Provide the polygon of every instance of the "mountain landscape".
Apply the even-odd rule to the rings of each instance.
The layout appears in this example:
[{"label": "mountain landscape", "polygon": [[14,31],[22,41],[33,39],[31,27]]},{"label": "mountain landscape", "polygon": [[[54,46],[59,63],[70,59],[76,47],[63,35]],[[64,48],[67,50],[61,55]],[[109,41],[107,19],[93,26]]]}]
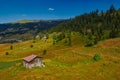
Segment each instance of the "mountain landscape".
[{"label": "mountain landscape", "polygon": [[33,20],[20,20],[20,21],[8,23],[2,24],[0,24],[0,43],[6,43],[17,42],[23,40],[23,41],[26,40],[33,39],[33,37],[37,35],[39,32],[43,32],[44,34],[44,32],[49,30],[51,27],[56,26],[56,25],[61,23],[65,21],[66,20],[47,20],[49,21],[45,20],[47,21]]},{"label": "mountain landscape", "polygon": [[[95,9],[85,13],[79,15],[75,15],[75,17],[70,18],[66,19],[42,20],[38,20],[24,19],[0,24],[0,80],[18,80],[16,79],[23,80],[120,80],[120,70],[119,72],[120,66],[120,7],[115,7],[114,5],[110,5],[110,7],[106,10]],[[52,13],[49,14],[53,14],[52,11],[57,11],[56,9],[52,8],[48,8],[48,11]],[[22,15],[25,17],[28,15]]]}]

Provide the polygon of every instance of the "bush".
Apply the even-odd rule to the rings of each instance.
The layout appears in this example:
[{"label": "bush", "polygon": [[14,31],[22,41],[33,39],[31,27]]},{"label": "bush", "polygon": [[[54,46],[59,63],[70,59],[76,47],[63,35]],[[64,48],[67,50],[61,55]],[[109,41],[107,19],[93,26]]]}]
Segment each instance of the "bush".
[{"label": "bush", "polygon": [[33,43],[36,43],[35,39],[34,41],[33,39]]},{"label": "bush", "polygon": [[43,50],[43,54],[44,56],[47,52],[47,50]]},{"label": "bush", "polygon": [[57,34],[58,33],[53,33],[53,45],[54,45],[65,38],[65,36],[64,32],[59,33]]},{"label": "bush", "polygon": [[13,46],[10,46],[10,50],[13,50]]},{"label": "bush", "polygon": [[71,46],[71,38],[66,38],[64,42],[65,46]]},{"label": "bush", "polygon": [[31,48],[33,48],[33,45],[30,45]]},{"label": "bush", "polygon": [[5,55],[9,55],[8,51],[7,53],[6,51]]},{"label": "bush", "polygon": [[89,47],[90,47],[96,44],[97,44],[96,36],[95,36],[91,34],[89,34],[87,38],[86,45],[84,46]]},{"label": "bush", "polygon": [[101,54],[98,53],[94,55],[93,59],[94,61],[98,61],[98,60],[102,59],[102,58]]}]

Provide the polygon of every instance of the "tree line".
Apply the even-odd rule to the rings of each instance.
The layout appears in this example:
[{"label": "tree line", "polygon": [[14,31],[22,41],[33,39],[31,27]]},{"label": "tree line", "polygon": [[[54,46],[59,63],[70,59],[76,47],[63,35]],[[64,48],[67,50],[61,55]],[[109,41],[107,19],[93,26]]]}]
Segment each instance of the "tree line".
[{"label": "tree line", "polygon": [[70,31],[74,31],[78,32],[84,36],[87,37],[86,46],[90,46],[95,44],[99,41],[105,39],[120,37],[120,23],[119,25],[120,21],[120,9],[116,9],[112,4],[109,9],[106,12],[102,11],[104,10],[100,11],[98,9],[94,11],[89,12],[91,13],[86,13],[82,15],[78,16],[74,17],[76,18],[70,19],[68,21],[58,25],[57,26],[52,28],[51,31],[52,32],[63,32],[68,30]]}]

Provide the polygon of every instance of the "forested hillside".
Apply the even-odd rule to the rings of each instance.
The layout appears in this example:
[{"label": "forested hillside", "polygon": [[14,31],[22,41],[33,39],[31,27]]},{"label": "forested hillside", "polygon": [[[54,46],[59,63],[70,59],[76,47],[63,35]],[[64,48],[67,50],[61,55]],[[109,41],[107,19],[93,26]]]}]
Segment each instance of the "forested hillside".
[{"label": "forested hillside", "polygon": [[[100,40],[111,38],[113,38],[120,37],[120,9],[114,9],[116,8],[112,5],[110,8],[110,9],[105,12],[96,10],[89,13],[86,13],[82,15],[78,16],[75,17],[75,18],[68,20],[68,21],[58,25],[57,26],[52,28],[51,31],[51,32],[55,32],[58,31],[56,32],[73,31],[81,33],[79,34],[83,34],[83,35],[88,37],[89,41],[92,40],[94,41],[93,44],[95,43]],[[93,43],[91,43],[87,44],[90,45]]]}]

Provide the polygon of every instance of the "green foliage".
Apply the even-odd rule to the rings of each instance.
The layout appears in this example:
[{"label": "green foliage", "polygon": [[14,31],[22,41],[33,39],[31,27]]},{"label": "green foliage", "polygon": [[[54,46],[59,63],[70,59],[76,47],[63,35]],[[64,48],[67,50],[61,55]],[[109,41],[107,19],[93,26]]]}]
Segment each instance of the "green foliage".
[{"label": "green foliage", "polygon": [[109,37],[112,38],[120,37],[119,35],[119,31],[116,29],[112,29],[110,32]]},{"label": "green foliage", "polygon": [[53,34],[53,45],[54,45],[60,41],[64,39],[65,39],[65,40],[64,44],[68,46],[72,45],[71,44],[71,32],[69,31],[64,32],[54,33]]},{"label": "green foliage", "polygon": [[66,40],[65,41],[65,45],[70,46],[71,44],[71,32],[69,31],[67,31],[65,35]]},{"label": "green foliage", "polygon": [[71,38],[71,32],[69,31],[67,31],[65,37],[67,38]]},{"label": "green foliage", "polygon": [[96,36],[95,36],[91,34],[89,34],[87,38],[86,45],[84,46],[89,47],[95,45],[97,42]]},{"label": "green foliage", "polygon": [[29,46],[32,48],[35,46],[31,45]]},{"label": "green foliage", "polygon": [[44,36],[44,34],[40,32],[38,34],[40,39],[42,39]]},{"label": "green foliage", "polygon": [[46,55],[47,51],[48,50],[43,50],[43,55]]},{"label": "green foliage", "polygon": [[[95,36],[97,41],[99,41],[105,39],[111,38],[120,37],[120,26],[119,28],[120,24],[119,25],[120,21],[120,10],[116,10],[114,6],[113,5],[105,12],[101,11],[101,12],[100,14],[98,10],[92,11],[89,13],[78,16],[74,17],[76,18],[70,19],[66,22],[61,24],[56,27],[55,27],[51,30],[60,32],[73,31],[78,32],[85,36],[90,34],[88,33],[90,33],[94,36]],[[90,42],[88,39],[88,45],[94,45],[95,41],[94,43],[94,39],[90,39]],[[68,35],[65,37],[69,37],[69,33]],[[107,31],[107,36],[106,34]],[[109,32],[111,33],[108,33]]]},{"label": "green foliage", "polygon": [[71,46],[71,38],[65,38],[64,45],[67,46]]},{"label": "green foliage", "polygon": [[56,43],[57,38],[57,34],[54,32],[52,36],[53,40],[53,45],[57,44]]},{"label": "green foliage", "polygon": [[65,36],[64,32],[59,32],[61,33],[53,33],[53,45],[62,40],[66,37]]},{"label": "green foliage", "polygon": [[98,61],[98,60],[102,59],[102,58],[101,54],[97,53],[96,53],[93,58],[94,61]]},{"label": "green foliage", "polygon": [[5,52],[5,55],[9,55],[9,52]]},{"label": "green foliage", "polygon": [[59,41],[65,38],[65,36],[64,32],[61,32],[58,36],[58,41]]},{"label": "green foliage", "polygon": [[112,5],[111,5],[109,10],[106,12],[113,13],[116,11],[114,6]]},{"label": "green foliage", "polygon": [[11,44],[10,49],[11,50],[13,50],[13,46]]}]

